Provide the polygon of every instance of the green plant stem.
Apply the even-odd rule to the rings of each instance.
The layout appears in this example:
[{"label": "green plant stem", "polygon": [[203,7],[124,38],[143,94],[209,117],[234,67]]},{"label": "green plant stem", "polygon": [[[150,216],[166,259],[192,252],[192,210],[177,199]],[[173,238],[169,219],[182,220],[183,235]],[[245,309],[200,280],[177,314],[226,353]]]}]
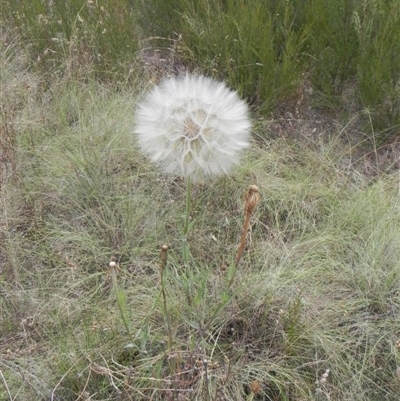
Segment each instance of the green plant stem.
[{"label": "green plant stem", "polygon": [[186,198],[185,213],[185,217],[183,233],[183,256],[185,265],[188,270],[189,265],[190,255],[188,244],[188,238],[187,240],[189,230],[190,220],[191,198],[191,181],[190,177],[187,177],[186,184]]},{"label": "green plant stem", "polygon": [[110,272],[113,286],[115,293],[118,306],[124,325],[128,335],[130,335],[130,330],[129,323],[126,316],[126,309],[124,309],[124,303],[121,298],[121,294],[119,288],[118,290],[118,286],[116,274],[116,269],[113,267],[111,267],[111,271]]},{"label": "green plant stem", "polygon": [[166,320],[168,335],[168,350],[170,350],[172,346],[173,342],[172,329],[169,316],[167,305],[167,300],[166,296],[165,287],[166,280],[165,280],[167,272],[166,267],[167,263],[168,249],[167,245],[163,245],[161,249],[160,275],[161,292],[163,300],[163,304],[164,314]]},{"label": "green plant stem", "polygon": [[[167,307],[167,302],[165,290],[165,281],[162,277],[161,285],[161,289],[163,300],[164,313],[166,321],[168,334],[168,350],[170,350],[172,346],[173,342],[172,335],[172,330]],[[164,273],[162,273],[163,277]]]},{"label": "green plant stem", "polygon": [[246,212],[245,216],[245,220],[242,233],[240,244],[238,248],[237,255],[235,261],[235,268],[237,268],[241,259],[247,240],[247,236],[250,224],[251,213],[247,212]]},{"label": "green plant stem", "polygon": [[206,393],[206,400],[204,401],[209,401],[210,399],[209,379],[208,372],[208,361],[203,361],[203,363],[205,374]]},{"label": "green plant stem", "polygon": [[245,221],[242,234],[240,243],[235,260],[233,270],[231,273],[231,276],[228,283],[227,288],[229,290],[233,284],[237,269],[239,265],[247,240],[247,236],[250,224],[251,213],[247,212],[245,214]]},{"label": "green plant stem", "polygon": [[185,218],[183,230],[183,246],[182,250],[183,256],[186,272],[186,280],[187,280],[186,284],[187,300],[190,307],[191,305],[191,301],[192,297],[191,296],[192,290],[191,286],[192,282],[192,276],[190,268],[190,254],[188,242],[188,235],[190,228],[190,221],[191,199],[191,180],[189,175],[186,181],[186,197],[185,214]]}]

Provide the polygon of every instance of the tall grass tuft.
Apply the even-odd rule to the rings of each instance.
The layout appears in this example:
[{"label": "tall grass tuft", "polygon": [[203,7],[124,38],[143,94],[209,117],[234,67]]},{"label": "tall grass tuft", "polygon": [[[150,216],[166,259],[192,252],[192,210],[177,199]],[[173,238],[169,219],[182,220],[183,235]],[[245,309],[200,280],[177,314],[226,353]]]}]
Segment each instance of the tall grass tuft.
[{"label": "tall grass tuft", "polygon": [[241,0],[212,1],[206,0],[178,0],[170,2],[155,0],[150,8],[147,2],[138,3],[145,36],[154,37],[153,45],[163,47],[165,42],[155,40],[161,37],[175,39],[181,61],[190,69],[199,68],[202,72],[220,79],[225,79],[265,113],[275,111],[284,105],[292,111],[294,105],[307,104],[341,113],[348,118],[350,112],[367,110],[369,117],[360,120],[370,126],[369,134],[384,140],[398,132],[399,116],[399,31],[399,0],[386,1],[366,0],[359,2],[344,0],[333,2],[326,0],[306,1],[292,0],[267,2],[260,0],[251,1]]},{"label": "tall grass tuft", "polygon": [[109,79],[126,67],[127,61],[136,59],[136,53],[138,49],[138,32],[136,19],[131,2],[127,0],[110,1],[90,1],[74,0],[61,2],[40,0],[24,1],[6,0],[3,4],[3,15],[7,20],[7,24],[11,24],[18,29],[19,34],[23,37],[26,48],[38,65],[47,68],[51,66],[63,66],[71,73],[77,65],[93,68],[96,75]]},{"label": "tall grass tuft", "polygon": [[[182,56],[189,65],[200,67],[202,71],[211,76],[229,81],[230,85],[259,105],[265,111],[271,111],[281,101],[295,97],[303,68],[300,57],[303,43],[309,32],[301,27],[296,31],[294,27],[295,11],[290,3],[281,4],[272,14],[271,7],[266,2],[256,1],[250,5],[245,1],[210,2],[205,0],[198,1],[178,1],[170,5],[169,24],[157,24],[157,35],[173,37],[175,32],[179,38],[179,48]],[[160,9],[160,14],[165,6],[164,2],[156,2],[151,6],[155,10]]]},{"label": "tall grass tuft", "polygon": [[400,3],[396,1],[383,2],[375,0],[362,2],[362,8],[353,14],[353,22],[358,41],[357,80],[359,87],[361,101],[364,107],[372,114],[372,128],[383,132],[379,139],[384,140],[398,135],[400,131],[400,32]]}]

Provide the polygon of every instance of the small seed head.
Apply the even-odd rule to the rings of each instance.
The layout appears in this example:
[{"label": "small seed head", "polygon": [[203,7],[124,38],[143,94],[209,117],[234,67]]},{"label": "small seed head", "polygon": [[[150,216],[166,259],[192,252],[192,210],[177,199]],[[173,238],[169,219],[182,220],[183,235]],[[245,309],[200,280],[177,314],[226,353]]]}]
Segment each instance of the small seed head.
[{"label": "small seed head", "polygon": [[250,185],[247,192],[246,191],[245,200],[245,209],[246,213],[252,214],[254,210],[260,201],[260,199],[259,188],[255,185]]},{"label": "small seed head", "polygon": [[254,380],[250,385],[250,391],[254,394],[259,394],[261,391],[261,385],[259,381],[258,380]]}]

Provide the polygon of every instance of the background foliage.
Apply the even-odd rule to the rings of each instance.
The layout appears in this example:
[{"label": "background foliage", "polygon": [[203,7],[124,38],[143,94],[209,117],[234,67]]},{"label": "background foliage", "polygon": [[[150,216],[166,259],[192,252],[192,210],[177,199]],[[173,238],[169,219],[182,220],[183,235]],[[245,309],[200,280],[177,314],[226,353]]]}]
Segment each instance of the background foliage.
[{"label": "background foliage", "polygon": [[74,61],[82,62],[89,58],[97,74],[110,77],[122,70],[125,77],[127,61],[135,59],[142,40],[153,49],[168,51],[173,47],[186,69],[200,69],[203,73],[228,81],[263,112],[277,111],[283,104],[298,103],[306,92],[313,92],[314,106],[342,111],[348,117],[348,109],[368,112],[369,118],[363,121],[369,126],[369,132],[386,140],[399,132],[398,126],[400,119],[399,105],[400,47],[400,6],[398,0],[341,0],[334,2],[327,0],[283,0],[275,1],[253,0],[206,0],[102,1],[69,0],[64,3],[40,0],[24,1],[6,0],[4,4],[3,16],[17,28],[38,64],[56,63],[65,59],[66,54],[74,54]]}]

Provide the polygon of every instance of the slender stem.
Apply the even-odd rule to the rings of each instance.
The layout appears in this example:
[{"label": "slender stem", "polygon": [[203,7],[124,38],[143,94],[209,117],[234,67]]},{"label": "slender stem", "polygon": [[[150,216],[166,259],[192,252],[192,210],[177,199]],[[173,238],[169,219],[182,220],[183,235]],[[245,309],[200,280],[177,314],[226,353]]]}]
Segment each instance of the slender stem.
[{"label": "slender stem", "polygon": [[116,266],[115,262],[110,262],[110,273],[115,294],[119,310],[126,330],[128,335],[130,334],[130,325],[127,318],[126,314],[126,310],[125,299],[124,301],[125,294],[123,290],[119,290],[118,285],[116,273],[117,269],[117,264]]},{"label": "slender stem", "polygon": [[166,269],[168,250],[168,245],[163,245],[161,249],[160,275],[161,291],[163,302],[164,313],[166,321],[167,326],[168,338],[168,350],[170,350],[173,344],[172,329],[169,315],[167,307],[167,301],[165,289],[165,277],[167,272]]},{"label": "slender stem", "polygon": [[238,248],[238,249],[235,262],[235,268],[237,268],[241,259],[245,246],[250,223],[251,213],[247,211],[246,210],[245,219],[245,220],[242,234],[240,244]]},{"label": "slender stem", "polygon": [[249,229],[250,225],[250,221],[254,210],[257,206],[260,200],[259,190],[257,186],[253,185],[250,185],[246,193],[245,198],[245,218],[243,230],[240,243],[238,249],[235,260],[234,269],[230,278],[228,285],[228,289],[232,286],[236,272],[244,250],[247,240],[247,236]]},{"label": "slender stem", "polygon": [[188,176],[186,182],[186,200],[185,215],[185,219],[183,233],[183,254],[184,262],[187,268],[188,268],[189,264],[189,250],[187,238],[188,236],[190,220],[191,198],[191,181],[190,176]]},{"label": "slender stem", "polygon": [[186,289],[187,293],[186,295],[189,306],[191,306],[191,291],[192,293],[191,284],[192,276],[190,268],[190,254],[188,242],[188,236],[190,225],[191,196],[191,180],[189,175],[186,181],[186,197],[185,218],[183,232],[183,246],[182,250],[184,263],[186,271],[187,288]]},{"label": "slender stem", "polygon": [[205,377],[206,391],[206,401],[209,401],[210,399],[209,379],[208,374],[208,360],[204,359],[203,362],[204,369],[205,373]]},{"label": "slender stem", "polygon": [[188,176],[186,182],[186,209],[184,233],[185,235],[188,233],[189,225],[189,220],[191,201],[191,180],[190,176]]},{"label": "slender stem", "polygon": [[241,239],[236,256],[232,274],[231,275],[227,288],[229,289],[232,285],[234,281],[235,275],[245,247],[247,240],[247,236],[250,224],[251,215],[252,215],[250,211],[246,210],[245,215],[245,220],[243,229]]}]

